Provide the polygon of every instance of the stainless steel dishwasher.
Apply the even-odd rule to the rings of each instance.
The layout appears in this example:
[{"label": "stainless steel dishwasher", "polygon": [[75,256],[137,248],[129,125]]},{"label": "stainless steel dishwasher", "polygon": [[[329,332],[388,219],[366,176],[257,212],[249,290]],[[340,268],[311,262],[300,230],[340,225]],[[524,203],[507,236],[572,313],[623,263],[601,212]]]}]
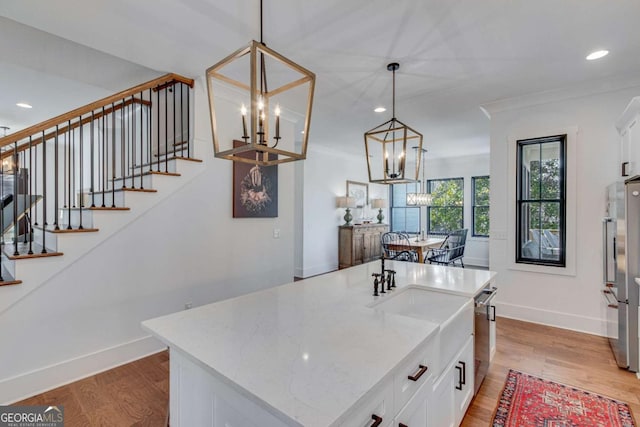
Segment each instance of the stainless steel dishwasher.
[{"label": "stainless steel dishwasher", "polygon": [[495,321],[495,305],[491,304],[497,293],[497,288],[487,285],[475,298],[474,335],[475,375],[475,379],[474,383],[475,387],[474,394],[476,394],[487,373],[490,362],[490,326],[492,321]]}]

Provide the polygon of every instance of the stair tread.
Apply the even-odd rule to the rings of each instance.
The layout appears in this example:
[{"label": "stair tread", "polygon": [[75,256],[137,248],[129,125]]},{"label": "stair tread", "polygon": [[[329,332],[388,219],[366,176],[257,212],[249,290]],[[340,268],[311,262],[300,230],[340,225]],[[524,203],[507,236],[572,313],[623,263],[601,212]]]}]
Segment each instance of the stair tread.
[{"label": "stair tread", "polygon": [[136,168],[152,166],[160,164],[161,166],[164,162],[168,161],[177,160],[183,160],[195,162],[203,162],[203,160],[195,158],[186,157],[178,156],[174,156],[164,159],[160,159],[156,161],[154,161],[150,163],[144,163],[140,165],[134,165],[130,168],[132,169]]},{"label": "stair tread", "polygon": [[68,229],[66,224],[64,225],[60,225],[57,231],[53,225],[49,225],[45,227],[39,226],[33,226],[33,228],[46,231],[46,232],[57,233],[55,234],[61,233],[59,234],[66,233],[74,233],[93,232],[97,232],[100,230],[96,228],[86,227],[81,229],[77,228]]},{"label": "stair tread", "polygon": [[[181,174],[172,172],[154,171],[146,171],[142,173],[142,176],[148,176],[162,174],[160,175],[181,176]],[[134,174],[123,178],[121,177],[112,181],[118,182],[123,181],[127,181],[131,182],[133,180],[136,185],[139,182],[141,174]],[[136,165],[131,168],[137,167]]]},{"label": "stair tread", "polygon": [[32,244],[32,250],[33,254],[28,254],[29,247],[29,243],[19,242],[18,245],[18,249],[19,255],[14,255],[15,251],[15,247],[13,243],[5,243],[2,249],[6,257],[10,260],[14,260],[36,258],[58,256],[62,256],[63,253],[47,249],[47,253],[42,253],[42,245],[34,242]]},{"label": "stair tread", "polygon": [[7,278],[3,276],[3,280],[4,279],[6,280],[0,281],[0,286],[4,286],[17,285],[22,283],[22,281],[20,280],[7,280]]}]

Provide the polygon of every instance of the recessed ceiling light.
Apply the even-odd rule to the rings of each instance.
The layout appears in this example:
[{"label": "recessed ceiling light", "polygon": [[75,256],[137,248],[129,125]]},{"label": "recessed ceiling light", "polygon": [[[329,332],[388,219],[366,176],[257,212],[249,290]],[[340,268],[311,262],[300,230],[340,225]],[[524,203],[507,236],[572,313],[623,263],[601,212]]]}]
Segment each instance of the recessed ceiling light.
[{"label": "recessed ceiling light", "polygon": [[374,110],[374,112],[378,113],[385,112],[387,108],[379,106],[381,107],[376,107]]},{"label": "recessed ceiling light", "polygon": [[32,107],[32,105],[25,103],[19,102],[21,103],[17,103],[16,106],[27,109],[31,109]]},{"label": "recessed ceiling light", "polygon": [[599,50],[591,53],[585,58],[588,60],[594,60],[599,59],[607,55],[610,52],[607,50]]}]

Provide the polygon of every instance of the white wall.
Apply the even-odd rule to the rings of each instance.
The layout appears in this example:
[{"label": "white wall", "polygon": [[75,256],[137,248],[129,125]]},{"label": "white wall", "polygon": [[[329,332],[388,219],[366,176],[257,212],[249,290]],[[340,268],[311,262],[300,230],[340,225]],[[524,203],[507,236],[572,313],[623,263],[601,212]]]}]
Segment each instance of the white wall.
[{"label": "white wall", "polygon": [[[364,144],[362,156],[349,155],[320,147],[310,141],[307,159],[297,167],[301,168],[302,181],[297,180],[297,185],[302,185],[304,189],[301,200],[297,202],[296,215],[299,215],[297,222],[301,225],[302,241],[298,240],[296,244],[296,252],[301,252],[300,259],[296,261],[295,274],[299,277],[308,277],[338,269],[338,226],[344,224],[343,216],[346,210],[337,208],[335,198],[346,194],[346,180],[368,183],[366,159],[364,155]],[[369,198],[388,198],[387,186],[369,183]],[[377,215],[377,210],[366,207],[364,213],[365,217],[373,217]],[[362,216],[362,209],[352,209],[354,222]],[[384,209],[385,220],[383,222],[388,223],[388,209]]]},{"label": "white wall", "polygon": [[[425,175],[426,179],[457,178],[464,177],[464,227],[469,229],[463,262],[464,260],[465,265],[471,265],[489,267],[489,239],[482,237],[472,237],[472,177],[489,175],[490,165],[490,157],[488,153],[480,155],[440,158],[431,159],[427,157],[425,160],[426,166]],[[422,208],[421,217],[424,223],[426,216],[426,208]],[[491,200],[491,210],[493,208]]]},{"label": "white wall", "polygon": [[[606,335],[605,322],[605,307],[601,292],[602,262],[601,219],[604,215],[606,186],[617,178],[618,138],[614,123],[632,97],[640,93],[640,86],[607,93],[581,94],[567,92],[565,97],[558,93],[550,94],[554,99],[545,103],[540,95],[515,100],[513,106],[507,103],[490,106],[491,114],[491,211],[490,268],[498,273],[497,280],[499,288],[499,314],[505,316],[603,335]],[[506,236],[515,228],[508,214],[510,207],[509,182],[515,180],[515,176],[509,176],[508,141],[515,136],[530,135],[545,136],[558,129],[577,127],[576,155],[573,167],[576,174],[576,215],[566,220],[575,224],[576,235],[567,237],[576,241],[576,275],[549,274],[516,270],[513,266],[514,250]]]},{"label": "white wall", "polygon": [[[195,306],[289,282],[293,276],[293,216],[294,166],[290,164],[279,166],[279,217],[263,219],[232,219],[232,162],[213,158],[206,92],[202,81],[197,81],[195,92],[195,156],[204,159],[206,170],[173,195],[91,251],[79,262],[73,264],[0,315],[0,402],[7,403],[160,349],[161,345],[139,328],[142,320],[181,310],[190,302]],[[273,239],[273,228],[280,228],[280,239]]]}]

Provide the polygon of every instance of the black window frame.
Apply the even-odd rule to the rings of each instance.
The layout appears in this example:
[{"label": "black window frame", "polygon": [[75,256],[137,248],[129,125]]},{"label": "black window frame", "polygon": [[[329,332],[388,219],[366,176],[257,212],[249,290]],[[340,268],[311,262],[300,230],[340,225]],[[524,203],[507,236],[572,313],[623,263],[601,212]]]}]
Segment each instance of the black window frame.
[{"label": "black window frame", "polygon": [[[566,268],[566,218],[567,202],[566,198],[567,172],[566,162],[567,158],[567,134],[525,139],[516,141],[517,146],[516,183],[516,263],[528,264]],[[558,198],[542,198],[542,195],[537,199],[523,197],[523,179],[529,180],[530,176],[523,176],[524,168],[522,164],[523,148],[534,144],[556,143],[560,143],[559,158],[559,185]],[[559,203],[559,218],[558,222],[559,236],[559,256],[559,260],[543,259],[540,251],[537,258],[524,257],[522,251],[524,242],[528,240],[529,224],[522,221],[529,219],[522,218],[523,206],[525,204],[536,203]],[[526,233],[527,239],[522,240]],[[542,174],[542,168],[539,173]]]},{"label": "black window frame", "polygon": [[[422,227],[422,217],[420,209],[420,206],[406,206],[406,196],[403,203],[399,205],[396,205],[396,199],[394,196],[394,186],[405,186],[405,194],[411,192],[420,192],[420,186],[418,182],[409,182],[411,183],[393,184],[389,185],[389,201],[390,199],[389,207],[389,231],[398,232],[403,232],[414,235],[419,234]],[[405,210],[405,228],[406,226],[406,210],[418,210],[418,229],[414,231],[410,231],[405,229],[401,230],[393,228],[394,223],[393,216],[398,209]],[[407,189],[410,184],[416,187],[410,191]]]},{"label": "black window frame", "polygon": [[490,175],[484,175],[482,176],[471,176],[472,184],[471,192],[472,200],[472,216],[471,221],[472,237],[489,237],[489,234],[480,234],[476,232],[476,208],[488,208],[487,214],[489,214],[490,204],[490,199],[488,205],[478,205],[476,202],[476,184],[477,180],[482,179],[486,179],[490,185]]},{"label": "black window frame", "polygon": [[[462,196],[462,205],[432,205],[427,206],[426,220],[427,222],[427,233],[430,235],[446,235],[455,230],[464,228],[464,178],[462,177],[456,177],[452,178],[439,178],[427,180],[427,193],[433,194],[433,182],[454,181],[460,181],[460,188]],[[452,208],[460,209],[460,218],[459,227],[452,230],[440,231],[432,230],[431,223],[431,213],[432,209],[440,209],[438,208],[454,209]]]}]

